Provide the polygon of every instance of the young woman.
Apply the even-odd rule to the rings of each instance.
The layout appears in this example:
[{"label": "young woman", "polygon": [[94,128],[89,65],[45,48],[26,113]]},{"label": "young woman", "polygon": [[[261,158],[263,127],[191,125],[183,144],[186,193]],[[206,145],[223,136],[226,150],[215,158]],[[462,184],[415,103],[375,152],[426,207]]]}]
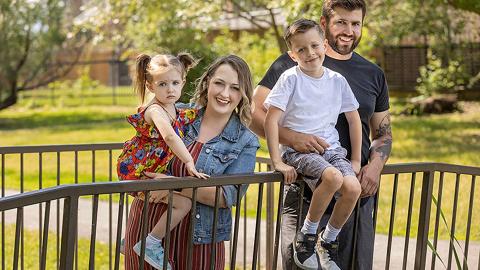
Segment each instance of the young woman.
[{"label": "young woman", "polygon": [[[247,64],[239,57],[231,55],[220,58],[210,65],[199,80],[197,88],[193,101],[198,109],[197,118],[186,128],[184,142],[195,161],[197,171],[212,176],[226,174],[236,174],[254,172],[256,152],[259,147],[258,138],[246,127],[251,119],[252,80],[250,71]],[[194,224],[193,243],[193,259],[192,268],[198,270],[210,268],[210,254],[212,250],[212,245],[216,245],[215,269],[224,269],[225,261],[225,252],[224,241],[230,239],[231,227],[231,207],[236,203],[237,191],[243,196],[247,188],[246,184],[239,189],[235,186],[223,186],[219,202],[218,220],[222,220],[227,222],[218,222],[216,230],[216,243],[212,243],[213,216],[215,201],[215,187],[198,188],[197,194],[196,217],[198,221]],[[138,197],[133,200],[126,230],[125,257],[125,269],[138,269],[139,257],[133,252],[131,243],[135,243],[140,240],[141,222],[141,215],[143,207],[143,200]],[[190,219],[188,214],[171,233],[172,241],[169,252],[169,261],[175,270],[182,270],[187,268],[188,231]],[[150,203],[148,215],[149,227],[153,226],[168,207],[165,203]],[[184,163],[179,158],[174,158],[171,163],[170,170],[171,175],[182,177],[188,175],[188,171]],[[153,201],[165,195],[165,191],[155,191],[150,193]],[[179,194],[191,199],[192,189],[184,189]],[[146,172],[147,176],[158,178],[164,175]]]}]

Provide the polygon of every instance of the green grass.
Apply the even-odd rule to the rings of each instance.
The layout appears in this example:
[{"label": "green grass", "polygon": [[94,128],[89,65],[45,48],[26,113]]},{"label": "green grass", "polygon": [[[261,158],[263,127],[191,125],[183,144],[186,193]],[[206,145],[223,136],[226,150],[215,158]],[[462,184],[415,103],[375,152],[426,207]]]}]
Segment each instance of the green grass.
[{"label": "green grass", "polygon": [[[97,98],[76,104],[66,96],[62,104],[50,105],[51,100],[32,101],[32,98],[21,100],[18,105],[0,112],[0,146],[21,145],[94,143],[105,142],[121,142],[131,137],[135,132],[124,119],[126,115],[135,112],[136,99],[132,96],[124,105],[84,105],[89,103],[104,104],[111,104],[111,97]],[[480,166],[480,116],[479,103],[465,103],[465,112],[431,116],[409,117],[396,115],[392,117],[394,140],[392,155],[388,163],[431,161],[476,166]],[[57,177],[61,184],[74,182],[74,153],[64,153],[60,154],[61,166],[58,170],[56,163],[57,157],[55,153],[45,153],[42,158],[43,172],[39,174],[39,155],[24,154],[25,169],[23,174],[25,190],[39,189],[39,178],[43,181],[43,187],[57,185]],[[394,235],[405,235],[410,179],[407,175],[400,177],[397,195],[397,202]],[[384,234],[388,232],[393,177],[388,176],[383,179],[381,187],[377,231]],[[467,218],[467,213],[470,184],[470,178],[463,176],[461,180],[457,222],[458,239],[462,239],[466,228],[462,225]],[[20,155],[7,155],[5,161],[5,184],[7,188],[20,189]],[[119,152],[115,150],[112,155],[113,171],[109,172],[109,153],[97,152],[95,158],[95,181],[109,181],[110,172],[115,180],[115,159]],[[79,182],[92,182],[92,153],[82,151],[79,155]],[[444,193],[443,209],[448,221],[450,221],[455,179],[453,175],[446,175]],[[416,231],[421,185],[421,175],[417,175],[415,193],[412,236]],[[258,185],[251,185],[247,198],[249,216],[255,216],[257,203]],[[480,240],[480,217],[475,207],[472,224],[472,240]],[[392,111],[400,111],[401,102],[392,101]],[[258,156],[268,156],[264,140]],[[446,229],[441,227],[441,238],[447,237]],[[480,205],[478,194],[474,205]],[[475,193],[480,194],[478,184]],[[265,217],[265,201],[262,216]]]},{"label": "green grass", "polygon": [[102,105],[107,106],[117,105],[124,106],[134,106],[138,101],[138,100],[131,87],[118,87],[114,89],[110,87],[103,86],[87,89],[80,89],[76,87],[71,87],[65,86],[63,89],[57,89],[47,88],[34,90],[32,91],[20,92],[17,107],[20,106],[30,108],[38,108],[47,106],[52,107],[90,106]]},{"label": "green grass", "polygon": [[[39,269],[39,237],[38,233],[31,230],[24,230],[24,269]],[[5,265],[6,269],[13,269],[13,259],[15,235],[15,225],[9,225],[5,227]],[[97,241],[95,245],[95,269],[109,269],[109,249],[108,244]],[[48,237],[46,264],[46,269],[53,269],[57,268],[57,235],[50,231]],[[89,265],[89,261],[90,239],[80,238],[78,246],[78,269],[87,269]],[[115,246],[113,243],[112,248],[112,266],[114,263],[114,256]],[[123,269],[123,257],[121,255],[120,268]],[[20,270],[21,261],[19,260],[18,265]]]}]

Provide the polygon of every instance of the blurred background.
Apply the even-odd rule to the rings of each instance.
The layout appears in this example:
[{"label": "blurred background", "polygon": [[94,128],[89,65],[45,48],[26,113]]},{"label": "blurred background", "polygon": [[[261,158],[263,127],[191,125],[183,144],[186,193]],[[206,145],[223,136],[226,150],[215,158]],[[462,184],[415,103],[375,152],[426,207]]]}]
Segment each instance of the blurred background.
[{"label": "blurred background", "polygon": [[[129,67],[138,52],[163,53],[177,53],[181,51],[189,51],[203,60],[201,65],[190,77],[195,78],[213,58],[226,53],[235,53],[245,58],[250,64],[257,82],[273,60],[286,49],[282,36],[284,27],[295,18],[304,17],[320,20],[322,1],[303,0],[299,1],[222,0],[214,1],[125,1],[121,0],[99,1],[75,0],[28,0],[24,1],[3,1],[1,19],[2,27],[1,102],[1,109],[15,104],[19,93],[44,87],[62,88],[67,85],[48,85],[53,83],[81,81],[77,88],[104,86],[130,86]],[[450,1],[440,0],[418,1],[384,1],[368,0],[368,9],[362,41],[357,51],[381,66],[385,71],[392,94],[414,95],[416,91],[424,95],[431,95],[438,92],[454,93],[460,90],[480,88],[475,79],[479,71],[480,13],[477,1]]]}]

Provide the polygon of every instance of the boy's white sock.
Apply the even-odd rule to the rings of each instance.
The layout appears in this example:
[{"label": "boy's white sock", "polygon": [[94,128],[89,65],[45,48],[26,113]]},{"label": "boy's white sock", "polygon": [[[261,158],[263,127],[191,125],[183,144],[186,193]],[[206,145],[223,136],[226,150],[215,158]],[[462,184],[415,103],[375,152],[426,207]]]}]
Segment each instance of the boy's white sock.
[{"label": "boy's white sock", "polygon": [[315,234],[317,233],[317,229],[320,221],[316,222],[313,222],[306,218],[302,228],[301,227],[301,232],[305,234]]},{"label": "boy's white sock", "polygon": [[328,221],[328,223],[324,231],[323,232],[322,236],[321,236],[324,241],[328,243],[335,241],[338,235],[341,230],[341,228],[338,229],[334,227]]},{"label": "boy's white sock", "polygon": [[146,246],[150,247],[154,245],[160,245],[162,244],[162,240],[157,238],[153,235],[150,233],[149,233],[146,238]]}]

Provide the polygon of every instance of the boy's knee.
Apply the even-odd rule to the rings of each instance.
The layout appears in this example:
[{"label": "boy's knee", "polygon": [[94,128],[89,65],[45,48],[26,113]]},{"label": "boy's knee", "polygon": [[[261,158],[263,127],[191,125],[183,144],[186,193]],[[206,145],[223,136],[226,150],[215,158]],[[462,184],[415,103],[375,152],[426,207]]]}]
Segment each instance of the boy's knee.
[{"label": "boy's knee", "polygon": [[344,195],[352,197],[358,199],[361,193],[361,186],[359,182],[356,178],[357,177],[347,176],[344,180]]},{"label": "boy's knee", "polygon": [[322,175],[321,181],[330,187],[336,190],[340,189],[343,184],[343,176],[341,172],[337,169],[333,167],[328,167],[330,168],[325,169]]}]

